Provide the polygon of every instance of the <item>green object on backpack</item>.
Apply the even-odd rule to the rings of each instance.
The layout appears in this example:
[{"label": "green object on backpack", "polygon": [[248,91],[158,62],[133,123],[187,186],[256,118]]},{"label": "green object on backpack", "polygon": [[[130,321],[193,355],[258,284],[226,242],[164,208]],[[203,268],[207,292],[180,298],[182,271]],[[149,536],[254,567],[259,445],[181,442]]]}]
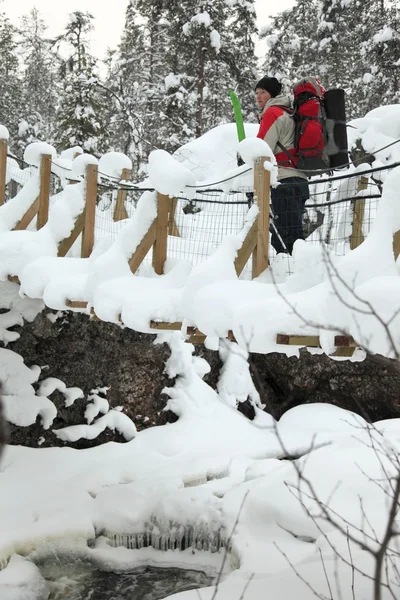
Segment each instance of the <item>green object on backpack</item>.
[{"label": "green object on backpack", "polygon": [[245,133],[242,113],[240,101],[236,93],[232,89],[229,93],[233,108],[236,125],[238,138],[239,142],[245,139]]}]

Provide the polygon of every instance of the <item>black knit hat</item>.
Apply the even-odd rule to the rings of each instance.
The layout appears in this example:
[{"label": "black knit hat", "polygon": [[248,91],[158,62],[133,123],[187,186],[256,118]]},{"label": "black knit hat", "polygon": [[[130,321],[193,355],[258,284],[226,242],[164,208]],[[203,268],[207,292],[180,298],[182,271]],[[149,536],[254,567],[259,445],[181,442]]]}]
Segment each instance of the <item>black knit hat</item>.
[{"label": "black knit hat", "polygon": [[282,84],[274,77],[263,77],[257,84],[255,87],[255,90],[259,88],[265,90],[270,93],[271,97],[275,97],[279,95],[282,89]]}]

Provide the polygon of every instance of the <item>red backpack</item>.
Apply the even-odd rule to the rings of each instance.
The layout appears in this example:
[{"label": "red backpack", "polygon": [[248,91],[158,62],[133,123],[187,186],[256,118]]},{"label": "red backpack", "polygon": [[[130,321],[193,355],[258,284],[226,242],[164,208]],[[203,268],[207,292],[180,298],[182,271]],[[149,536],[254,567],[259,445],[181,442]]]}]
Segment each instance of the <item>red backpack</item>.
[{"label": "red backpack", "polygon": [[[344,97],[344,90],[336,89],[326,91],[317,78],[311,77],[303,79],[294,85],[293,89],[294,99],[294,110],[287,109],[288,113],[292,116],[295,122],[295,146],[296,152],[295,157],[291,161],[295,167],[302,171],[309,177],[319,172],[341,167],[347,165],[348,157]],[[287,155],[288,151],[279,143],[278,144]]]}]

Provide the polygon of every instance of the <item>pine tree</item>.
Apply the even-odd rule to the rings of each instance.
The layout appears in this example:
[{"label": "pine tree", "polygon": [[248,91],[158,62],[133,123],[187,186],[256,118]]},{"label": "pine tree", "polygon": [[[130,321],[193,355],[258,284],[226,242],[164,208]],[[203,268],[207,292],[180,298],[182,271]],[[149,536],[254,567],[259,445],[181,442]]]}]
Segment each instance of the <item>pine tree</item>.
[{"label": "pine tree", "polygon": [[227,51],[223,45],[221,51],[226,58],[225,61],[230,68],[230,72],[233,82],[236,83],[237,92],[241,98],[241,102],[244,119],[247,121],[255,121],[254,87],[258,78],[257,73],[257,61],[255,53],[255,45],[254,40],[258,32],[256,24],[256,16],[254,0],[245,0],[247,1],[237,2],[231,8],[232,15],[228,17],[227,29],[229,36],[229,45]]},{"label": "pine tree", "polygon": [[201,2],[186,0],[179,2],[172,0],[168,5],[167,19],[170,24],[168,53],[167,57],[171,70],[167,99],[168,105],[167,114],[170,122],[174,128],[174,134],[181,144],[195,136],[199,136],[212,127],[225,122],[232,121],[232,109],[229,101],[228,90],[237,88],[244,101],[244,110],[246,117],[253,111],[253,98],[251,92],[254,84],[256,62],[253,39],[255,24],[254,4],[252,0],[247,1],[227,2],[223,0],[209,0]]},{"label": "pine tree", "polygon": [[364,113],[383,104],[397,103],[400,99],[399,62],[400,32],[399,27],[400,9],[397,0],[360,0],[356,2],[358,13],[358,28],[361,41],[361,59],[359,63],[359,70],[361,76],[358,82],[358,96],[360,96]]},{"label": "pine tree", "polygon": [[26,144],[38,140],[52,141],[52,136],[55,126],[55,118],[57,102],[56,70],[54,64],[54,58],[50,51],[48,42],[44,36],[46,29],[45,23],[41,18],[39,13],[35,8],[26,16],[22,17],[19,32],[21,62],[23,66],[22,81],[23,91],[23,101],[22,120],[19,124],[20,146],[24,148]]},{"label": "pine tree", "polygon": [[17,152],[18,134],[18,122],[20,118],[22,109],[22,102],[21,83],[18,60],[16,38],[16,30],[4,13],[0,13],[0,93],[1,97],[0,106],[0,124],[5,125],[8,129],[10,134],[10,138],[9,142],[14,152]]},{"label": "pine tree", "polygon": [[319,69],[322,82],[326,88],[337,87],[341,87],[347,89],[352,76],[351,69],[351,64],[354,59],[353,46],[353,42],[354,37],[350,31],[348,22],[350,13],[349,3],[336,0],[321,0],[321,4],[317,34],[319,55]]},{"label": "pine tree", "polygon": [[93,17],[90,13],[84,13],[77,11],[70,15],[70,19],[62,39],[68,44],[69,52],[68,58],[63,62],[60,74],[64,83],[64,87],[60,100],[60,106],[57,117],[58,125],[57,138],[57,145],[62,148],[66,148],[77,145],[82,147],[87,152],[97,155],[102,153],[108,149],[106,114],[107,97],[102,87],[98,85],[99,78],[95,59],[87,51],[88,46],[87,35],[93,27],[92,23]]},{"label": "pine tree", "polygon": [[266,40],[269,49],[263,66],[265,74],[277,77],[284,85],[286,89],[290,89],[296,80],[312,75],[320,76],[320,62],[318,56],[318,43],[316,37],[316,33],[318,25],[318,0],[298,0],[296,6],[277,15],[272,20],[271,25],[263,30],[261,37]]}]

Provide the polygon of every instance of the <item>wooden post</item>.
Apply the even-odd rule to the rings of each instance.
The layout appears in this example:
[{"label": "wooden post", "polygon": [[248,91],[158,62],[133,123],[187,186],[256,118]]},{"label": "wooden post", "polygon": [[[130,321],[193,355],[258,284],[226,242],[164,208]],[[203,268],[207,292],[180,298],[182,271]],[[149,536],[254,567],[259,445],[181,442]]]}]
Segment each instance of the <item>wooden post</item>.
[{"label": "wooden post", "polygon": [[52,158],[51,155],[44,154],[41,156],[40,175],[39,209],[37,216],[37,230],[41,229],[48,221],[50,192],[51,174],[51,162]]},{"label": "wooden post", "polygon": [[261,157],[255,162],[254,179],[254,188],[255,200],[259,208],[259,213],[257,221],[257,245],[253,252],[252,271],[252,277],[254,278],[260,275],[268,266],[269,240],[270,193],[270,172],[264,168],[264,162],[270,159],[266,157]]},{"label": "wooden post", "polygon": [[250,229],[241,247],[238,251],[234,264],[237,276],[239,277],[246,265],[250,257],[256,248],[257,246],[257,239],[258,223],[256,219]]},{"label": "wooden post", "polygon": [[169,211],[169,197],[161,194],[157,192],[157,208],[156,231],[156,236],[153,248],[153,267],[156,273],[160,275],[163,274],[164,266],[167,256],[168,221]]},{"label": "wooden post", "polygon": [[398,257],[400,253],[400,231],[398,231],[394,234],[393,241],[393,248],[395,260],[397,260]]},{"label": "wooden post", "polygon": [[97,195],[98,171],[98,166],[93,164],[88,164],[86,171],[86,186],[85,211],[85,216],[84,227],[82,236],[81,257],[85,258],[89,257],[92,251],[94,244],[95,214]]},{"label": "wooden post", "polygon": [[6,139],[0,139],[0,206],[4,204],[5,200],[6,175],[7,159],[8,143]]},{"label": "wooden post", "polygon": [[[127,195],[127,191],[119,189],[115,206],[114,211],[113,218],[114,222],[128,218],[128,214],[125,205]],[[131,169],[126,168],[122,170],[121,177],[121,181],[131,180],[132,173]]]},{"label": "wooden post", "polygon": [[[354,200],[353,212],[353,216],[352,231],[350,239],[350,247],[352,251],[359,246],[364,240],[363,230],[363,226],[365,207],[365,199],[361,197]],[[368,177],[362,176],[359,178],[357,191],[359,192],[368,188]]]},{"label": "wooden post", "polygon": [[175,220],[175,216],[177,203],[177,198],[170,198],[169,201],[169,210],[168,231],[168,235],[174,236],[176,237],[180,237],[180,233]]}]

